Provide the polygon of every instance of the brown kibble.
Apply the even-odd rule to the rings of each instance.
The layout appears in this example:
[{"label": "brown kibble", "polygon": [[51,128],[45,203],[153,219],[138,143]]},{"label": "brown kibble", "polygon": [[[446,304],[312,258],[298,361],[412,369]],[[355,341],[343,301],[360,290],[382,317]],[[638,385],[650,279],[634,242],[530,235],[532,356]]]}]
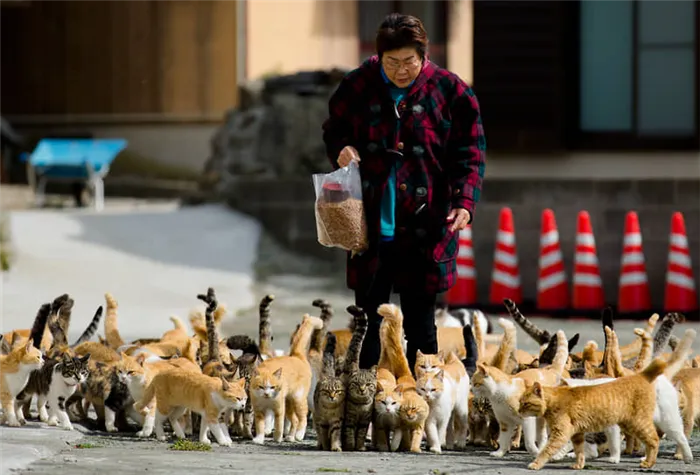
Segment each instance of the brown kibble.
[{"label": "brown kibble", "polygon": [[342,248],[349,251],[360,252],[365,251],[368,247],[367,228],[363,203],[361,199],[351,198],[338,202],[329,202],[320,197],[316,204],[316,216],[318,240],[323,246]]}]

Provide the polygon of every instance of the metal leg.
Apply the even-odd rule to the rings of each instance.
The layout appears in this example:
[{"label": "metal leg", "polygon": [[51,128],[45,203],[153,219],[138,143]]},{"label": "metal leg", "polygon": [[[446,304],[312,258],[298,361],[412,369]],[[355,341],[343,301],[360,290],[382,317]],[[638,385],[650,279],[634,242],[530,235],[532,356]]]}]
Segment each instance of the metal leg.
[{"label": "metal leg", "polygon": [[94,195],[94,207],[96,211],[102,211],[104,208],[104,186],[103,181],[101,177],[93,177],[92,182],[93,191]]},{"label": "metal leg", "polygon": [[46,177],[39,177],[37,185],[35,191],[35,205],[38,207],[43,207],[45,203],[45,192],[47,181],[48,181]]}]

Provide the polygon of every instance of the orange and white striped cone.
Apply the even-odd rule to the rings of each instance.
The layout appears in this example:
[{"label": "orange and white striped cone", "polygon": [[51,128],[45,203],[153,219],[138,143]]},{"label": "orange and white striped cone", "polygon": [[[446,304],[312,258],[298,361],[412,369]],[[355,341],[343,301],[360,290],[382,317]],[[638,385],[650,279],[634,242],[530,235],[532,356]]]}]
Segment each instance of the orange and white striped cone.
[{"label": "orange and white striped cone", "polygon": [[576,310],[602,310],[605,306],[605,300],[596,249],[596,245],[589,213],[585,211],[579,211],[578,218],[574,263],[573,286],[572,308]]},{"label": "orange and white striped cone", "polygon": [[619,313],[628,313],[650,311],[651,301],[648,281],[645,264],[645,260],[642,247],[642,237],[637,212],[629,211],[626,216],[619,285],[618,308]]},{"label": "orange and white striped cone", "polygon": [[568,308],[569,302],[568,287],[565,268],[559,242],[559,235],[553,210],[545,209],[542,214],[540,245],[539,274],[537,285],[537,308],[541,310],[562,310]]},{"label": "orange and white striped cone", "polygon": [[670,240],[665,292],[664,307],[665,311],[688,312],[698,310],[699,305],[692,268],[690,255],[683,213],[677,212],[672,215]]},{"label": "orange and white striped cone", "polygon": [[489,300],[490,304],[502,306],[505,298],[513,300],[517,304],[522,304],[522,295],[521,282],[519,270],[513,216],[512,209],[505,207],[501,209],[499,221],[499,228],[497,232]]},{"label": "orange and white striped cone", "polygon": [[451,307],[465,307],[477,303],[477,290],[476,273],[472,240],[472,232],[471,225],[460,231],[458,243],[459,246],[457,258],[457,280],[455,284],[446,294],[446,303]]}]

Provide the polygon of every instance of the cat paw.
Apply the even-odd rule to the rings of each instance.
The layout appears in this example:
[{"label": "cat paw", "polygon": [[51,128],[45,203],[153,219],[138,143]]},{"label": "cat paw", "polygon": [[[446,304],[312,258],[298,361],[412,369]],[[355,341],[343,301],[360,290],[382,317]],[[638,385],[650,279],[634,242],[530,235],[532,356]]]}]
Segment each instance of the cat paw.
[{"label": "cat paw", "polygon": [[232,446],[232,441],[225,440],[221,442],[219,442],[219,446],[230,447]]},{"label": "cat paw", "polygon": [[264,443],[264,435],[260,435],[253,438],[252,441],[254,444],[263,445]]},{"label": "cat paw", "polygon": [[142,438],[146,438],[150,436],[150,434],[148,434],[143,430],[141,430],[136,433],[136,435],[137,437]]},{"label": "cat paw", "polygon": [[571,467],[572,469],[577,470],[583,470],[585,465],[584,463],[574,463]]},{"label": "cat paw", "polygon": [[207,445],[211,445],[211,442],[209,438],[207,437],[205,437],[200,439],[200,443],[206,444]]},{"label": "cat paw", "polygon": [[654,463],[650,462],[647,461],[646,458],[640,462],[640,467],[643,468],[652,468],[654,465]]},{"label": "cat paw", "polygon": [[530,470],[540,470],[542,467],[541,463],[533,462],[526,467]]},{"label": "cat paw", "polygon": [[16,420],[12,421],[8,421],[7,424],[10,427],[21,427],[21,424]]},{"label": "cat paw", "polygon": [[620,462],[620,458],[618,457],[614,457],[610,456],[612,457],[605,457],[600,459],[601,461],[613,464],[619,464]]},{"label": "cat paw", "polygon": [[331,446],[331,451],[336,452],[342,452],[342,448],[339,446],[333,446],[332,448]]},{"label": "cat paw", "polygon": [[366,447],[363,442],[363,444],[359,444],[356,448],[356,451],[362,452],[366,451]]},{"label": "cat paw", "polygon": [[422,451],[420,447],[416,447],[418,448],[412,448],[411,447],[410,452],[415,453],[422,453]]},{"label": "cat paw", "polygon": [[[289,442],[294,442],[295,440],[295,436],[291,434],[289,434],[284,437],[284,441]],[[276,440],[275,440],[276,442],[278,441]],[[280,441],[281,443],[281,440]]]},{"label": "cat paw", "polygon": [[20,424],[21,425],[26,425],[27,423],[26,419],[24,418],[19,418],[18,421]]},{"label": "cat paw", "polygon": [[113,425],[108,425],[110,426],[106,426],[106,431],[112,433],[116,432],[119,430]]},{"label": "cat paw", "polygon": [[52,417],[48,419],[47,424],[47,425],[52,426],[56,426],[58,425],[58,421],[57,418],[53,417]]},{"label": "cat paw", "polygon": [[45,423],[48,421],[49,417],[48,413],[45,411],[41,412],[40,410],[39,416],[39,420],[44,423]]},{"label": "cat paw", "polygon": [[511,443],[511,447],[516,449],[520,448],[521,444],[520,441],[514,441]]},{"label": "cat paw", "polygon": [[501,451],[502,450],[498,450],[489,453],[490,456],[498,458],[501,458],[505,456],[505,452]]},{"label": "cat paw", "polygon": [[60,428],[64,430],[67,430],[72,431],[73,429],[73,427],[71,423],[67,423],[69,424],[63,424],[59,425]]},{"label": "cat paw", "polygon": [[164,435],[162,436],[157,437],[157,440],[164,442],[167,441],[167,436]]},{"label": "cat paw", "polygon": [[429,449],[430,452],[433,453],[438,454],[442,453],[441,447],[439,446],[431,446]]}]

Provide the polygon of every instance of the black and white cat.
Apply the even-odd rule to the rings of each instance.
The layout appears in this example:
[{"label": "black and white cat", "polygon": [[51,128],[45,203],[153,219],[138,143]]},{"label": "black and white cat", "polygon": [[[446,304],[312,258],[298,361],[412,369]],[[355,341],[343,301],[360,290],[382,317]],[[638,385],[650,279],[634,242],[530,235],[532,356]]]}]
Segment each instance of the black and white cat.
[{"label": "black and white cat", "polygon": [[33,395],[37,395],[37,404],[40,420],[51,426],[58,426],[67,430],[72,430],[73,428],[66,410],[65,403],[75,392],[79,384],[84,383],[89,375],[88,362],[91,355],[87,354],[82,357],[73,357],[67,354],[63,354],[56,358],[46,361],[43,367],[31,373],[27,384],[17,398],[17,414],[20,421],[24,420],[22,407]]}]

